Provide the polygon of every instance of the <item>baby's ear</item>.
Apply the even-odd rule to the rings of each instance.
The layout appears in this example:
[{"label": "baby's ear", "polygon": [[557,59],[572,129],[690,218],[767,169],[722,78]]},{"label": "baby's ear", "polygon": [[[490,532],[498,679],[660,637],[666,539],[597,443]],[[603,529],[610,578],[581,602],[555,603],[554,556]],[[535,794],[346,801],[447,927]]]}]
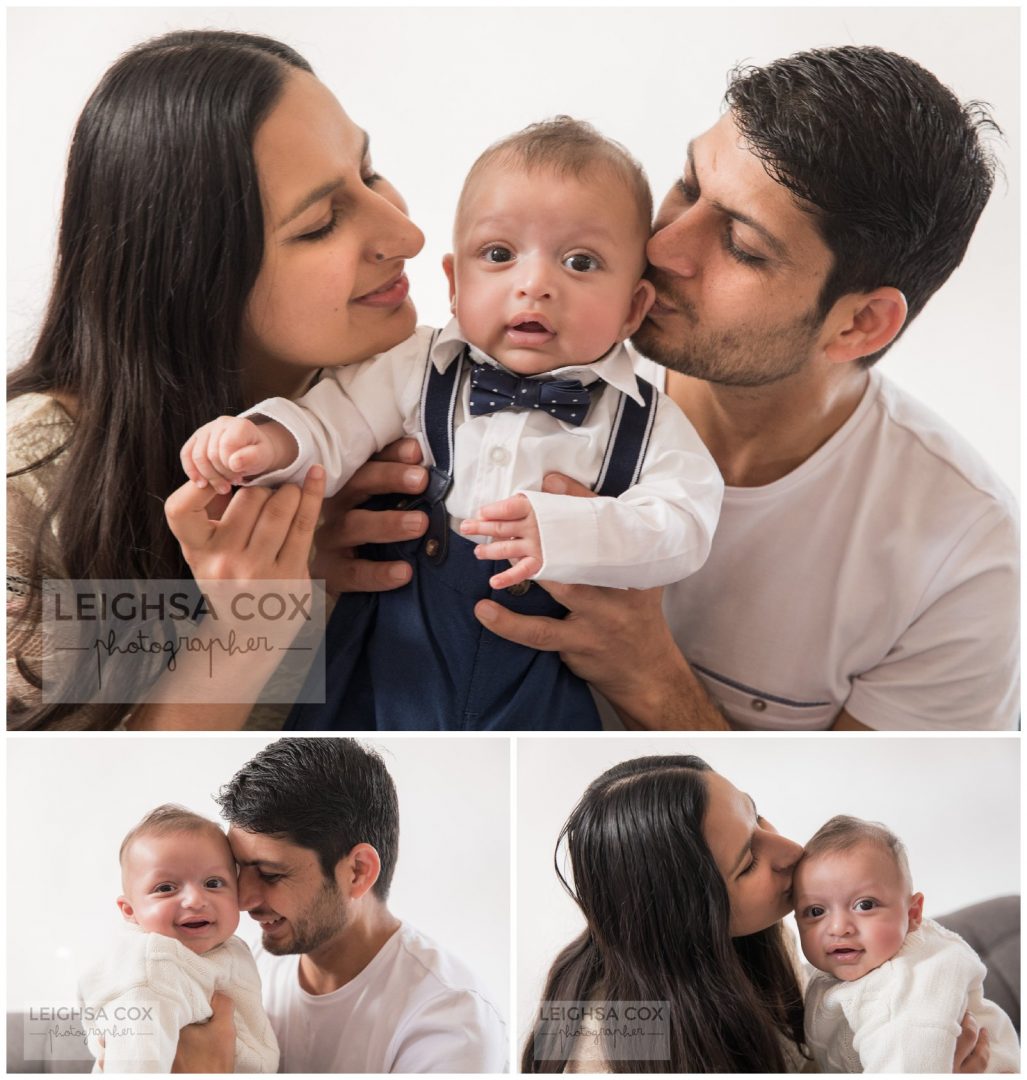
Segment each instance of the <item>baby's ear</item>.
[{"label": "baby's ear", "polygon": [[921,893],[915,893],[911,900],[909,910],[909,922],[908,931],[911,932],[919,928],[922,922],[923,916],[924,895]]},{"label": "baby's ear", "polygon": [[620,339],[624,340],[634,334],[641,324],[655,300],[655,289],[650,281],[643,279],[638,283],[633,294],[628,315],[621,332]]},{"label": "baby's ear", "polygon": [[443,255],[442,266],[448,282],[449,290],[449,298],[451,302],[451,309],[455,315],[456,282],[455,281],[455,263],[453,253]]},{"label": "baby's ear", "polygon": [[116,902],[118,907],[126,921],[133,923],[137,923],[131,903],[125,896],[119,896]]}]

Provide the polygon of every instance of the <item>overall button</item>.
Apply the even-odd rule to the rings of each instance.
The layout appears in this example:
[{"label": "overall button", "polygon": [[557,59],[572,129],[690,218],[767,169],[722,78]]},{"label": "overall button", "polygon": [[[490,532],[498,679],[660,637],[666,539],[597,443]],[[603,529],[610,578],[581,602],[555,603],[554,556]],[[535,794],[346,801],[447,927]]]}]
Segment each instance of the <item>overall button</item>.
[{"label": "overall button", "polygon": [[767,707],[767,703],[764,699],[754,698],[750,704],[753,709],[760,712],[765,711]]},{"label": "overall button", "polygon": [[520,597],[527,593],[527,592],[531,586],[531,581],[523,581],[514,584],[507,589],[507,591],[510,595]]},{"label": "overall button", "polygon": [[432,538],[427,541],[425,545],[425,553],[430,557],[435,557],[438,553],[440,549],[440,542],[436,539]]},{"label": "overall button", "polygon": [[502,466],[508,464],[510,460],[510,452],[506,449],[497,445],[489,451],[489,460],[494,464]]}]

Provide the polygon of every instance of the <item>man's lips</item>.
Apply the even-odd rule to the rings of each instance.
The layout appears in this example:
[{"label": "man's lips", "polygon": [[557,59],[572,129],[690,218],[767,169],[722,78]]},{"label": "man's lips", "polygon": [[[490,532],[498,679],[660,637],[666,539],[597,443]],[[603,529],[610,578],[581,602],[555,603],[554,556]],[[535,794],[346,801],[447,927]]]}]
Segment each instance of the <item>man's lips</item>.
[{"label": "man's lips", "polygon": [[400,271],[381,286],[369,292],[352,299],[350,303],[358,303],[365,306],[388,308],[397,306],[405,300],[409,292],[409,282],[404,272]]},{"label": "man's lips", "polygon": [[271,914],[250,912],[251,918],[258,922],[264,932],[274,931],[286,923],[286,918]]}]

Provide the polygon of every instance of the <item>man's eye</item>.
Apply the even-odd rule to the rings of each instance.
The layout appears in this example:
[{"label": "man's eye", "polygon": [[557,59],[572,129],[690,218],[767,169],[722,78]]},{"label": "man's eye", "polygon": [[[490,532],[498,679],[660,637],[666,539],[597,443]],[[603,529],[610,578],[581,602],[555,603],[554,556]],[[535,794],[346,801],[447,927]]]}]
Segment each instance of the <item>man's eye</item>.
[{"label": "man's eye", "polygon": [[585,273],[600,269],[599,261],[593,256],[582,253],[576,253],[566,257],[563,261],[563,265],[567,268],[576,272]]},{"label": "man's eye", "polygon": [[490,245],[483,249],[481,254],[483,259],[487,262],[495,264],[501,264],[509,262],[513,260],[514,256],[510,249],[502,245]]},{"label": "man's eye", "polygon": [[271,883],[277,882],[283,875],[280,874],[268,873],[258,871],[260,877],[264,882]]}]

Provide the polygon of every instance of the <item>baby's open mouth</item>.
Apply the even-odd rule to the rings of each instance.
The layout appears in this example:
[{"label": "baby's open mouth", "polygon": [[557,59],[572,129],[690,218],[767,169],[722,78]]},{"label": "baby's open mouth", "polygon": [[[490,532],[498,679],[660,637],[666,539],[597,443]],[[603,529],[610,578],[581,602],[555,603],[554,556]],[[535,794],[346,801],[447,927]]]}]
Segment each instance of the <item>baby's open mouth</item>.
[{"label": "baby's open mouth", "polygon": [[514,325],[512,328],[520,332],[533,333],[548,333],[549,331],[540,323],[536,321],[526,321]]},{"label": "baby's open mouth", "polygon": [[201,929],[207,926],[212,925],[210,920],[202,919],[195,919],[180,923],[179,926],[189,929]]},{"label": "baby's open mouth", "polygon": [[829,955],[840,958],[850,958],[861,954],[863,950],[853,947],[843,947],[832,948],[827,951]]}]

